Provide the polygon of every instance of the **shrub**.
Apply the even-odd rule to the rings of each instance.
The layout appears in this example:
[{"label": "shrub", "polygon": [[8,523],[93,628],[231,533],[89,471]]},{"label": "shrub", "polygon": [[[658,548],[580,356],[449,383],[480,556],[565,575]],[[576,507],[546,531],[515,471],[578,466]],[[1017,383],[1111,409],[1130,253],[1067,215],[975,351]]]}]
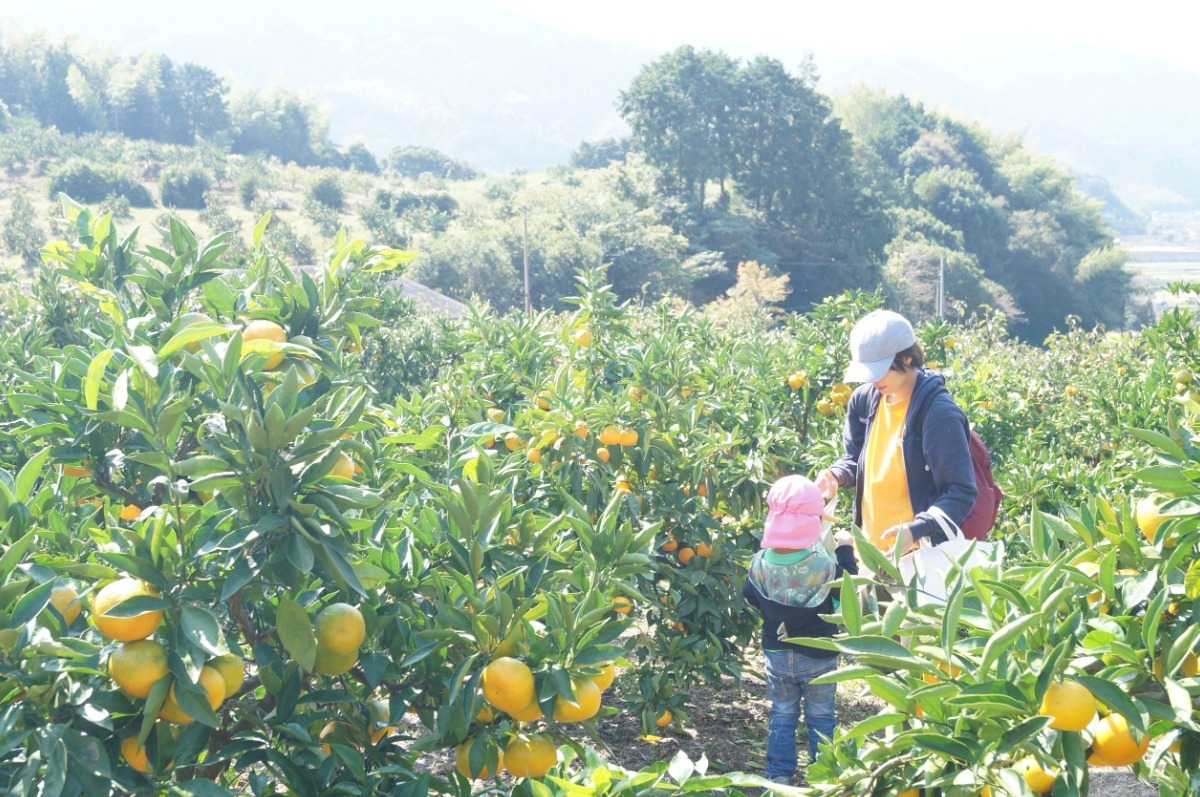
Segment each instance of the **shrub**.
[{"label": "shrub", "polygon": [[362,142],[355,142],[348,147],[345,153],[348,167],[353,170],[368,174],[380,174],[380,168],[374,156],[368,148]]},{"label": "shrub", "polygon": [[328,170],[323,170],[309,186],[308,196],[312,199],[328,208],[336,210],[343,210],[345,202],[345,193],[340,176],[336,171]]},{"label": "shrub", "polygon": [[415,178],[425,173],[451,180],[471,180],[477,175],[475,169],[466,163],[455,160],[435,148],[407,145],[394,148],[389,154],[387,161],[388,167],[398,175]]},{"label": "shrub", "polygon": [[243,207],[247,209],[253,208],[260,191],[260,179],[257,173],[249,171],[243,171],[238,176],[236,180],[236,187],[239,198]]},{"label": "shrub", "polygon": [[45,242],[45,234],[35,220],[36,213],[33,204],[23,192],[14,192],[12,196],[9,215],[5,220],[0,236],[7,252],[20,257],[25,266],[35,267],[40,261],[39,251]]},{"label": "shrub", "polygon": [[97,166],[81,158],[72,158],[63,162],[52,170],[49,183],[49,193],[52,199],[60,193],[64,193],[77,201],[87,203],[99,203],[111,194],[125,196],[133,207],[154,207],[154,202],[146,188],[125,175],[115,170]]},{"label": "shrub", "polygon": [[168,169],[162,173],[160,181],[160,198],[164,206],[179,208],[198,209],[205,208],[205,195],[212,187],[212,179],[206,171],[195,167],[178,167]]},{"label": "shrub", "polygon": [[334,237],[342,226],[340,219],[334,209],[310,196],[305,199],[302,206],[302,211],[306,218],[313,222],[324,237]]}]

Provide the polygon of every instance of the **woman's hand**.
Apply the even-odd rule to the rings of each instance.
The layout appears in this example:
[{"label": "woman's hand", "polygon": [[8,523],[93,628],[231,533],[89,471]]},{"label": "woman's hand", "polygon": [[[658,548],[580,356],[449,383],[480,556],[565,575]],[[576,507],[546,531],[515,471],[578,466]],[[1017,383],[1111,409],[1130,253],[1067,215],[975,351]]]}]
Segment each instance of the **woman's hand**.
[{"label": "woman's hand", "polygon": [[831,471],[827,469],[821,471],[817,476],[814,482],[820,491],[823,498],[828,499],[832,498],[836,493],[839,487],[838,481]]},{"label": "woman's hand", "polygon": [[889,551],[893,550],[898,543],[902,553],[906,552],[913,547],[914,543],[911,531],[908,524],[900,524],[887,529],[882,535],[881,540],[884,550]]}]

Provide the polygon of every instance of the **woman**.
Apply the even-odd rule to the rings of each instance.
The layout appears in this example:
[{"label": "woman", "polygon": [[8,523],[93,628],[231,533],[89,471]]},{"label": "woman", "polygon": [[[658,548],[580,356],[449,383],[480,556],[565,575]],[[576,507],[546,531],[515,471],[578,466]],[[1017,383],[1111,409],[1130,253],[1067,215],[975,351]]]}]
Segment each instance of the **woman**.
[{"label": "woman", "polygon": [[911,324],[896,312],[876,310],[855,324],[850,337],[852,360],[843,381],[861,383],[849,400],[843,437],[845,454],[814,480],[825,498],[831,498],[839,487],[855,487],[854,522],[881,550],[889,550],[898,543],[904,552],[925,537],[935,546],[947,538],[929,511],[934,505],[960,526],[974,505],[977,492],[969,450],[969,429],[966,415],[947,392],[943,376],[924,368],[924,356]]}]

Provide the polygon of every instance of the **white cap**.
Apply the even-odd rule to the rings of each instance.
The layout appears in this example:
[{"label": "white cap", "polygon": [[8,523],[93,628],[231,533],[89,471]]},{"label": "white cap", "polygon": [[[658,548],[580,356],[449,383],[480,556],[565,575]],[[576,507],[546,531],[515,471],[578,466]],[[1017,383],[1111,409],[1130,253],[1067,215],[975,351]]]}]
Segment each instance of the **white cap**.
[{"label": "white cap", "polygon": [[896,355],[914,345],[916,341],[914,329],[909,321],[897,313],[885,310],[874,310],[864,317],[853,328],[850,335],[852,362],[845,372],[844,382],[878,382],[889,370]]}]

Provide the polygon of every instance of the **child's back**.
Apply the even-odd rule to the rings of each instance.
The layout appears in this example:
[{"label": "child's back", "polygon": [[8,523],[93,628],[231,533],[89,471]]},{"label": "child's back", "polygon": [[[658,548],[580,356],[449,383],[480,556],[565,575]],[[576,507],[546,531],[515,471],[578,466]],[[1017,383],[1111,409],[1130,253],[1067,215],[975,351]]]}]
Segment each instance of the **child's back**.
[{"label": "child's back", "polygon": [[770,508],[764,530],[762,549],[752,558],[742,595],[759,610],[763,618],[762,646],[766,667],[767,695],[771,702],[765,775],[779,782],[791,782],[797,768],[796,735],[803,699],[810,759],[816,758],[818,742],[831,737],[835,726],[834,702],[837,684],[811,684],[813,680],[837,668],[837,652],[786,642],[791,637],[833,637],[838,628],[819,616],[836,612],[837,584],[844,572],[857,573],[857,565],[847,535],[840,535],[833,555],[819,541],[824,504],[816,485],[803,476],[790,476],[780,479],[770,490],[767,501]]}]

